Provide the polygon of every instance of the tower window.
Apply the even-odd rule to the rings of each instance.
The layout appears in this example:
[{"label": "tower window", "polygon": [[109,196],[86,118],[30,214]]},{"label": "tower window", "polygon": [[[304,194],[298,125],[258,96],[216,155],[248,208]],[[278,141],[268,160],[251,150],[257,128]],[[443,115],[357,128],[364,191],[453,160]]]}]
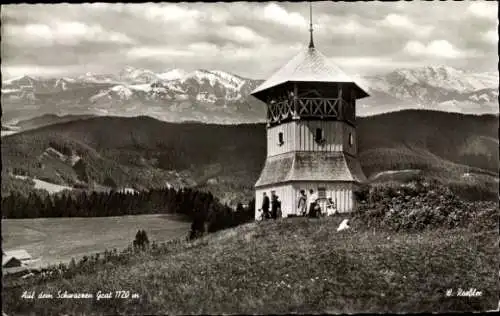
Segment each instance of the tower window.
[{"label": "tower window", "polygon": [[352,133],[349,133],[349,145],[352,146],[353,146],[354,141]]},{"label": "tower window", "polygon": [[316,131],[315,138],[316,142],[322,142],[324,139],[323,130],[321,128],[317,128]]},{"label": "tower window", "polygon": [[278,145],[281,146],[285,143],[284,142],[283,133],[281,132],[279,132],[278,137]]}]

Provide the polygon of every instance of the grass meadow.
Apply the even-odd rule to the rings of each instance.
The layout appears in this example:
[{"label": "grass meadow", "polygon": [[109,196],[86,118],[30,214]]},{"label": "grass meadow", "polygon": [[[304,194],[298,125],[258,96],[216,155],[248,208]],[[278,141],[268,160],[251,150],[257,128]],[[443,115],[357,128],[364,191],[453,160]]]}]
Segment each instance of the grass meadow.
[{"label": "grass meadow", "polygon": [[[369,229],[353,222],[350,230],[338,232],[336,230],[344,215],[320,219],[296,218],[248,224],[210,234],[192,242],[184,241],[171,248],[154,255],[147,251],[136,255],[126,264],[103,268],[91,274],[78,274],[71,278],[7,288],[2,293],[3,311],[10,315],[18,313],[57,314],[215,314],[227,313],[250,314],[314,313],[448,312],[493,310],[498,306],[498,231],[473,232],[466,229],[436,229],[414,233]],[[138,294],[139,298],[117,299],[21,299],[22,291],[53,293],[60,291],[96,293],[123,290]],[[459,289],[475,288],[482,295],[474,297],[447,296],[445,291],[452,289],[455,293]]]},{"label": "grass meadow", "polygon": [[73,257],[77,260],[85,255],[115,248],[120,249],[127,247],[134,238],[139,229],[145,229],[152,240],[163,241],[187,235],[191,223],[173,215],[154,215],[124,216],[112,217],[68,218],[7,219],[3,219],[1,224],[2,230],[2,249],[6,250],[25,249],[32,255],[33,259],[41,258],[36,265],[57,264],[61,262],[69,262]]}]

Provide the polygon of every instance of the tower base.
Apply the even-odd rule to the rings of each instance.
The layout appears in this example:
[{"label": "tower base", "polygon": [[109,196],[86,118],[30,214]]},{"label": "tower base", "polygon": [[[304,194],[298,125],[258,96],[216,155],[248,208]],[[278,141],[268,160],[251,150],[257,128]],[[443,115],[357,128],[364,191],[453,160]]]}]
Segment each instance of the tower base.
[{"label": "tower base", "polygon": [[308,196],[311,189],[318,195],[320,208],[325,211],[327,199],[331,198],[335,204],[338,212],[352,212],[356,207],[354,192],[359,184],[366,181],[365,177],[357,159],[342,152],[293,152],[267,158],[263,171],[256,184],[256,209],[255,216],[257,220],[261,218],[262,201],[264,191],[270,198],[273,190],[281,202],[282,215],[286,217],[290,215],[299,215],[298,202],[300,191],[304,190]]}]

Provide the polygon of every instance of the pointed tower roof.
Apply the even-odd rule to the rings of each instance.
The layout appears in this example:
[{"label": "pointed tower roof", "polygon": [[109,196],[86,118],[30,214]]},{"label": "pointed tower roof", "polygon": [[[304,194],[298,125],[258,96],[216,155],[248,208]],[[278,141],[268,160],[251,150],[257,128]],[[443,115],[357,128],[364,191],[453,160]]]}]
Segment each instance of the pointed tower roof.
[{"label": "pointed tower roof", "polygon": [[[314,47],[310,47],[305,50],[303,50],[252,92],[254,94],[286,82],[314,82],[333,83],[337,82],[352,83],[356,83],[353,79],[345,73],[337,66],[329,61],[325,56]],[[369,96],[366,92],[356,84],[357,88],[364,93],[364,96]]]},{"label": "pointed tower roof", "polygon": [[330,83],[349,83],[353,85],[358,92],[358,98],[368,97],[368,93],[363,89],[350,77],[345,73],[336,65],[328,60],[328,58],[315,48],[313,40],[312,17],[312,9],[310,9],[310,41],[307,49],[304,49],[268,79],[250,93],[255,96],[268,89],[286,82],[307,82]]}]

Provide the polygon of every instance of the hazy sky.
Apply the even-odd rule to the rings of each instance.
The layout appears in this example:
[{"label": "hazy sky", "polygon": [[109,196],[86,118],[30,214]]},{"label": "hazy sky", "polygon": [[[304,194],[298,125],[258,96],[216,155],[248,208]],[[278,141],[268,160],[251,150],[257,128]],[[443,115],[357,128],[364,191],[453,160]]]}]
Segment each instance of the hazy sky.
[{"label": "hazy sky", "polygon": [[[5,78],[27,74],[49,76],[75,75],[87,72],[104,73],[116,72],[126,66],[147,68],[156,71],[166,71],[171,68],[196,69],[218,69],[253,78],[264,79],[308,44],[309,3],[265,2],[242,2],[222,3],[75,4],[3,5],[1,11],[2,33],[2,73]],[[475,1],[453,2],[423,2],[419,1],[388,3],[376,2],[313,2],[314,35],[316,47],[347,72],[354,75],[362,75],[392,70],[398,68],[426,65],[444,65],[479,71],[497,71],[498,54],[497,49],[497,2]]]}]

